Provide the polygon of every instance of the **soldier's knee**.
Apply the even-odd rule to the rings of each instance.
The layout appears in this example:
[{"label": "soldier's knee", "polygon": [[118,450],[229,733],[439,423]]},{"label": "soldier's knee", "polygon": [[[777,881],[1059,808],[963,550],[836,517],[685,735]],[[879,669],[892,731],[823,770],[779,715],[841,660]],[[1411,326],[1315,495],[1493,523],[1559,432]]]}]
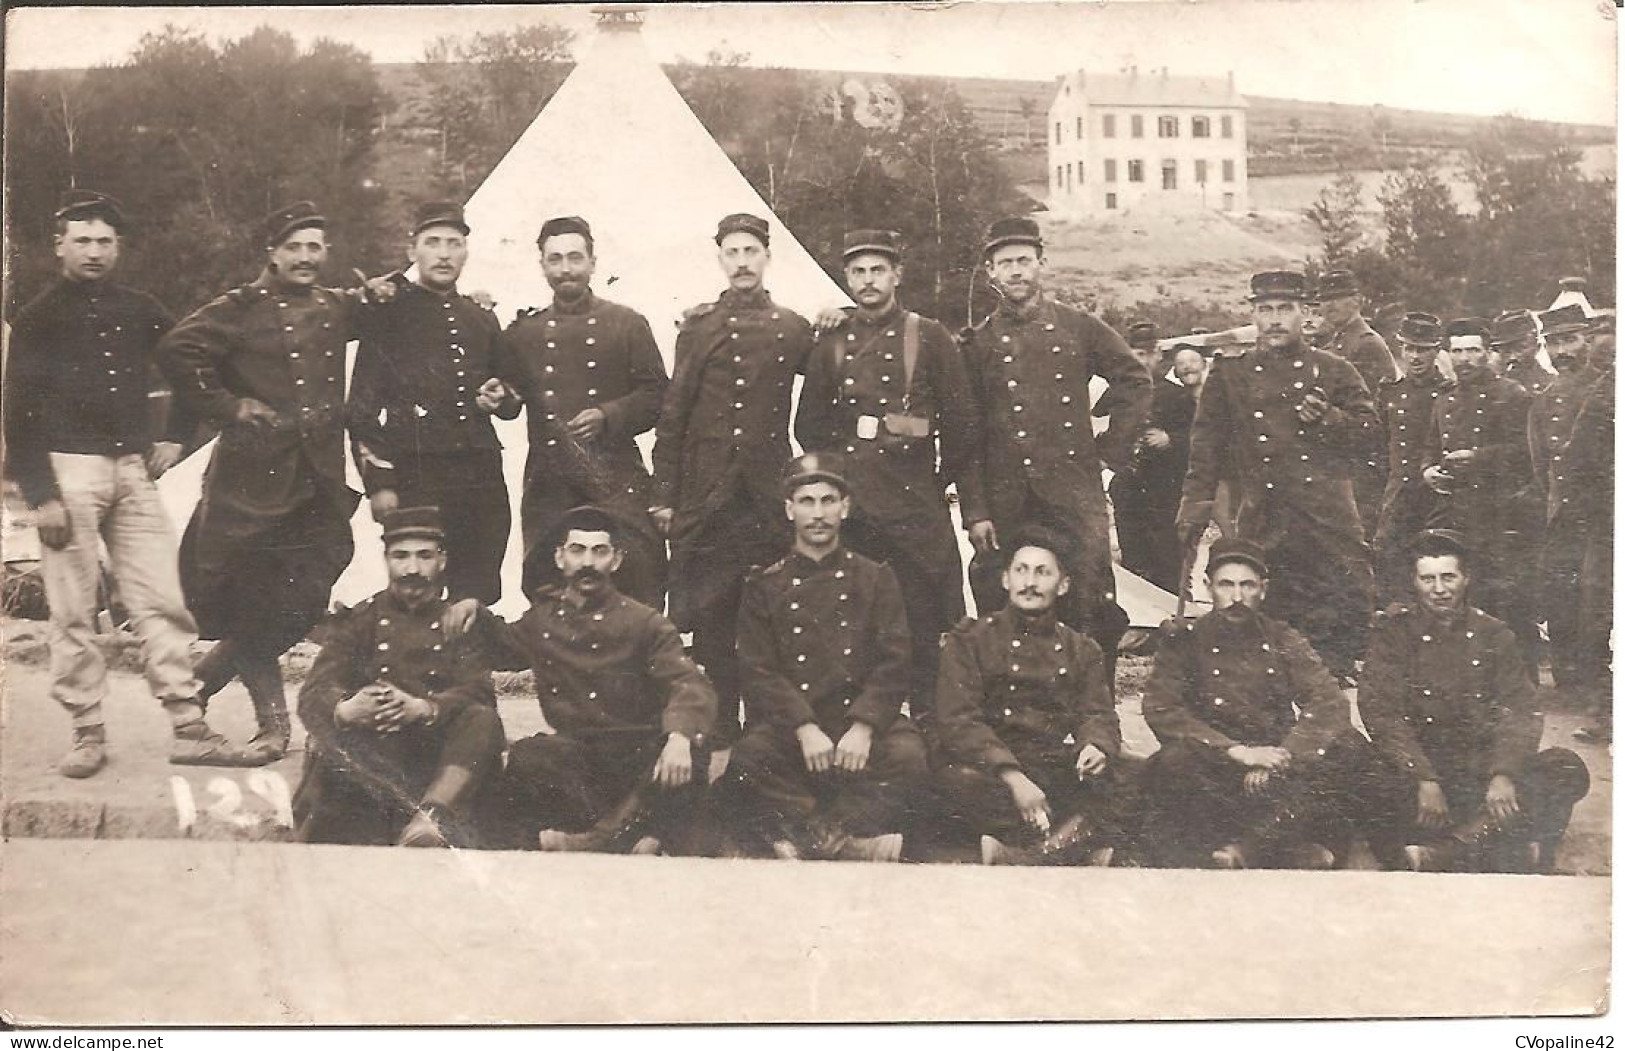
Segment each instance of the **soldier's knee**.
[{"label": "soldier's knee", "polygon": [[1529,768],[1544,784],[1554,803],[1566,803],[1571,805],[1588,795],[1590,787],[1590,774],[1584,762],[1574,751],[1563,748],[1551,748],[1540,751],[1530,762]]},{"label": "soldier's knee", "polygon": [[507,770],[510,777],[530,778],[555,767],[573,751],[573,743],[556,735],[537,734],[514,742],[508,746]]},{"label": "soldier's knee", "polygon": [[884,754],[880,757],[890,775],[896,777],[925,777],[929,770],[928,752],[923,738],[911,725],[906,732],[891,732],[884,739]]}]

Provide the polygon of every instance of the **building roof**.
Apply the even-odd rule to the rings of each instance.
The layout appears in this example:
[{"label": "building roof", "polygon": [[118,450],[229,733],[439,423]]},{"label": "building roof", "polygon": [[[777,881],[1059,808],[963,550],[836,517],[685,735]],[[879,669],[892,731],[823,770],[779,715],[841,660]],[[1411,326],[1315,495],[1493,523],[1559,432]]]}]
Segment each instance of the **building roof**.
[{"label": "building roof", "polygon": [[1245,108],[1248,104],[1236,87],[1233,75],[1219,76],[1198,76],[1170,74],[1164,69],[1115,73],[1092,73],[1082,70],[1064,81],[1060,90],[1069,84],[1083,95],[1087,105],[1166,107],[1178,106],[1230,108]]}]

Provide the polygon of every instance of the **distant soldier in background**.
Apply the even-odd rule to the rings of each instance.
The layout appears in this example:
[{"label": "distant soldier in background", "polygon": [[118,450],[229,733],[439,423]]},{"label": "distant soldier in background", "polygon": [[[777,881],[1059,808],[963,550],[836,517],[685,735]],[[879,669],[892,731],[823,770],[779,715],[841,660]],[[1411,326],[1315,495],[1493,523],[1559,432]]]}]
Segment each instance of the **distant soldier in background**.
[{"label": "distant soldier in background", "polygon": [[735,214],[722,218],[717,230],[718,260],[730,286],[717,301],[692,308],[685,314],[676,342],[674,375],[663,402],[653,454],[655,477],[649,511],[659,529],[672,540],[670,612],[679,629],[693,631],[693,654],[716,687],[719,699],[716,746],[723,749],[738,734],[739,676],[735,640],[744,575],[753,566],[771,565],[790,545],[777,478],[789,451],[790,402],[794,377],[803,370],[813,342],[811,328],[801,316],[772,301],[762,282],[771,259],[768,222],[752,215]]},{"label": "distant soldier in background", "polygon": [[1266,612],[1302,632],[1335,675],[1350,678],[1364,649],[1364,635],[1373,600],[1372,572],[1351,477],[1382,439],[1371,395],[1354,367],[1340,357],[1308,347],[1300,332],[1301,305],[1306,293],[1302,274],[1266,271],[1253,277],[1250,291],[1259,343],[1243,354],[1216,357],[1208,375],[1191,431],[1191,457],[1178,518],[1183,542],[1193,546],[1213,515],[1213,502],[1221,481],[1229,483],[1240,537],[1258,544],[1266,553],[1273,572]]},{"label": "distant soldier in background", "polygon": [[500,445],[489,417],[494,414],[510,419],[518,414],[520,403],[496,378],[500,327],[493,314],[456,289],[468,255],[468,228],[460,204],[445,200],[424,202],[416,212],[407,254],[418,272],[414,281],[400,279],[390,305],[371,312],[356,356],[348,406],[350,438],[375,519],[400,506],[439,508],[445,532],[446,582],[453,599],[472,598],[491,605],[501,597],[501,571],[511,519]]},{"label": "distant soldier in background", "polygon": [[1566,453],[1564,478],[1556,484],[1559,523],[1572,516],[1584,539],[1584,555],[1580,563],[1582,586],[1579,597],[1579,629],[1575,652],[1575,687],[1592,695],[1592,714],[1587,724],[1575,732],[1578,738],[1604,743],[1612,743],[1612,661],[1615,459],[1615,316],[1611,310],[1595,318],[1589,334],[1589,362],[1595,381],[1575,417],[1571,440]]},{"label": "distant soldier in background", "polygon": [[[1153,530],[1150,482],[1145,471],[1151,457],[1150,435],[1152,428],[1149,412],[1132,446],[1129,462],[1114,472],[1108,487],[1121,562],[1125,569],[1160,586],[1167,586],[1159,582],[1158,550]],[[1156,342],[1154,323],[1139,321],[1129,325],[1127,340],[1131,355],[1145,367],[1152,380],[1152,411],[1164,389],[1176,393],[1183,388],[1177,381],[1167,377]],[[1112,386],[1098,399],[1091,410],[1091,417],[1110,419],[1124,400],[1123,388]],[[1177,575],[1177,567],[1166,574],[1169,578]]]},{"label": "distant soldier in background", "polygon": [[[1355,367],[1374,396],[1398,373],[1393,356],[1386,341],[1370,327],[1360,313],[1362,299],[1354,275],[1349,270],[1335,269],[1321,275],[1318,290],[1323,321],[1315,340],[1316,347],[1341,357]],[[1385,451],[1378,445],[1354,471],[1355,500],[1361,511],[1363,527],[1368,538],[1375,534],[1388,472]]]},{"label": "distant soldier in background", "polygon": [[[983,613],[1002,608],[1008,598],[998,583],[1000,537],[1038,524],[1059,532],[1076,553],[1072,587],[1059,606],[1060,620],[1092,637],[1112,664],[1128,618],[1117,602],[1101,466],[1125,470],[1151,401],[1151,380],[1145,365],[1134,358],[1123,339],[1095,317],[1062,304],[1043,294],[1044,248],[1036,221],[1009,217],[992,223],[983,250],[984,269],[1002,300],[997,308],[968,334],[964,347],[966,370],[981,413],[985,437],[984,482],[989,518],[965,522],[978,555],[971,568],[971,586]],[[1118,393],[1109,427],[1097,440],[1091,425],[1089,383],[1098,374]]]},{"label": "distant soldier in background", "polygon": [[1452,386],[1437,366],[1443,339],[1443,324],[1437,316],[1421,312],[1410,312],[1401,320],[1396,336],[1406,368],[1403,375],[1385,380],[1375,392],[1386,426],[1388,445],[1388,472],[1374,539],[1379,597],[1384,601],[1401,600],[1412,592],[1408,546],[1412,538],[1428,524],[1436,497],[1423,478],[1423,448],[1432,420],[1434,403]]},{"label": "distant soldier in background", "polygon": [[1503,378],[1519,383],[1532,396],[1540,394],[1554,381],[1554,373],[1541,364],[1537,356],[1540,346],[1540,339],[1534,316],[1527,310],[1503,311],[1493,322],[1491,328],[1491,349],[1498,367],[1497,372]]},{"label": "distant soldier in background", "polygon": [[901,585],[912,636],[910,715],[923,724],[934,706],[941,637],[964,613],[963,582],[958,543],[943,491],[947,482],[957,483],[963,513],[971,518],[986,518],[981,491],[979,420],[969,393],[957,343],[943,325],[902,308],[896,295],[903,273],[900,235],[890,230],[855,230],[845,236],[843,258],[847,287],[859,307],[821,334],[809,360],[795,420],[796,437],[806,451],[844,453],[845,476],[853,492],[853,513],[842,529],[843,543],[851,550],[890,567]]},{"label": "distant soldier in background", "polygon": [[57,764],[63,777],[89,778],[106,764],[106,736],[102,705],[107,693],[106,662],[95,638],[102,572],[100,550],[104,540],[120,599],[139,638],[148,686],[172,720],[172,762],[239,765],[254,758],[212,731],[205,722],[190,653],[197,632],[175,568],[175,536],[154,482],[180,459],[190,420],[184,411],[172,416],[169,435],[154,434],[149,411],[149,382],[159,342],[174,321],[154,298],[112,280],[127,220],[116,199],[90,190],[69,190],[55,213],[55,250],[61,278],[12,318],[4,395],[7,471],[32,509],[41,545],[41,570],[49,612],[48,637],[52,695],[72,717],[73,745]]},{"label": "distant soldier in background", "polygon": [[664,606],[666,558],[664,542],[647,515],[653,482],[634,439],[655,427],[668,381],[664,363],[647,319],[634,310],[596,295],[591,286],[597,259],[592,231],[585,218],[567,216],[547,219],[537,238],[541,269],[554,295],[548,308],[522,310],[505,332],[500,367],[504,380],[521,394],[527,406],[528,449],[520,516],[526,569],[538,578],[523,581],[525,594],[559,578],[550,547],[558,521],[573,507],[592,504],[622,520],[616,546],[623,556],[615,578],[618,591],[656,610]]},{"label": "distant soldier in background", "polygon": [[1538,681],[1538,630],[1534,622],[1533,581],[1534,553],[1525,542],[1523,500],[1531,475],[1528,439],[1529,396],[1517,383],[1495,376],[1489,365],[1489,328],[1483,319],[1465,318],[1451,321],[1444,332],[1457,383],[1436,401],[1423,452],[1423,478],[1437,496],[1429,526],[1460,531],[1477,560],[1475,603],[1505,623],[1521,641],[1531,682]]},{"label": "distant soldier in background", "polygon": [[1536,512],[1529,529],[1540,550],[1540,605],[1547,625],[1553,681],[1562,688],[1574,684],[1584,617],[1580,603],[1590,515],[1580,515],[1569,506],[1578,500],[1593,508],[1591,494],[1579,492],[1575,484],[1573,456],[1584,453],[1572,443],[1576,415],[1597,385],[1597,376],[1588,368],[1587,319],[1578,304],[1540,314],[1541,328],[1556,377],[1530,400],[1527,421],[1528,451],[1532,465],[1530,493]]}]

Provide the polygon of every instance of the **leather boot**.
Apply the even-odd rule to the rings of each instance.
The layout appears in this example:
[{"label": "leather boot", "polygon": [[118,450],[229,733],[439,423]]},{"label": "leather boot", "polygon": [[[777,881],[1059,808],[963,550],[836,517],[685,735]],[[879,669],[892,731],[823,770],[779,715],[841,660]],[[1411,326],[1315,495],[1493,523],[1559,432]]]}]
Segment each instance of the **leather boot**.
[{"label": "leather boot", "polygon": [[547,852],[613,852],[625,846],[628,840],[637,838],[636,834],[647,817],[645,795],[650,789],[641,785],[627,796],[617,808],[583,833],[570,833],[552,829],[542,829],[538,835],[538,848]]},{"label": "leather boot", "polygon": [[263,765],[264,761],[259,753],[248,751],[234,744],[208,726],[202,715],[201,705],[192,701],[164,703],[173,723],[173,740],[169,762],[176,765],[200,765],[230,767],[247,767]]},{"label": "leather boot", "polygon": [[285,757],[290,742],[291,726],[286,700],[284,681],[276,658],[259,657],[252,660],[239,660],[240,675],[253,705],[259,730],[246,745],[249,751],[261,757],[266,764]]},{"label": "leather boot", "polygon": [[861,837],[852,835],[833,822],[820,818],[812,818],[806,823],[807,833],[802,843],[794,843],[801,856],[825,860],[835,860],[895,863],[900,860],[903,838],[902,833],[890,833],[869,837]]},{"label": "leather boot", "polygon": [[1101,863],[1109,865],[1110,855],[1099,851],[1091,851],[1089,842],[1095,831],[1082,815],[1076,815],[1061,824],[1035,846],[1027,848],[1009,846],[992,836],[984,836],[982,842],[983,863],[992,865],[1069,866],[1087,863],[1095,864],[1095,854],[1101,854]]},{"label": "leather boot", "polygon": [[72,748],[58,761],[57,770],[63,776],[76,779],[88,778],[98,772],[106,764],[105,730],[102,724],[74,728]]}]

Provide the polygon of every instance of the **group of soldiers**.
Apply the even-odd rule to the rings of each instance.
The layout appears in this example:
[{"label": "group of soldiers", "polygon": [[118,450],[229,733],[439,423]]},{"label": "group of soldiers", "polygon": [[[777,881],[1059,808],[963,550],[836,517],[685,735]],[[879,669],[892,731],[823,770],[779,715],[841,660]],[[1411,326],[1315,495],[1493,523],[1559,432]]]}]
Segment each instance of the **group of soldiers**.
[{"label": "group of soldiers", "polygon": [[[895,232],[857,229],[845,237],[841,268],[855,305],[805,320],[767,295],[771,227],[748,213],[723,217],[713,235],[727,290],[682,316],[670,377],[645,317],[594,293],[594,234],[582,217],[548,219],[536,239],[552,305],[524,311],[507,327],[458,287],[471,233],[459,204],[434,200],[417,209],[406,252],[413,267],[342,291],[321,286],[328,219],[303,201],[266,218],[262,274],[175,323],[152,298],[110,280],[126,217],[108,195],[71,190],[55,217],[62,279],[15,317],[6,387],[8,465],[39,523],[50,618],[52,692],[72,716],[74,742],[59,771],[88,778],[106,764],[105,668],[94,642],[101,546],[175,735],[172,762],[249,767],[285,755],[291,734],[278,658],[322,621],[333,584],[354,556],[349,521],[361,497],[345,485],[346,439],[383,535],[387,589],[321,625],[322,649],[297,699],[308,742],[294,816],[305,840],[893,860],[924,856],[932,837],[972,836],[987,863],[1338,864],[1359,834],[1387,865],[1548,869],[1587,774],[1572,752],[1538,749],[1541,720],[1515,608],[1526,560],[1583,588],[1611,540],[1611,370],[1612,335],[1554,312],[1539,319],[1558,378],[1531,411],[1553,415],[1524,471],[1550,498],[1543,558],[1496,498],[1516,459],[1503,429],[1525,388],[1474,367],[1509,326],[1408,315],[1400,339],[1450,351],[1457,387],[1418,367],[1397,378],[1385,345],[1362,325],[1347,274],[1322,280],[1327,346],[1305,344],[1303,275],[1269,272],[1252,280],[1257,348],[1214,360],[1113,329],[1044,292],[1044,239],[1027,217],[994,222],[982,258],[1000,305],[959,337],[898,303],[905,252]],[[1123,759],[1113,681],[1126,616],[1115,597],[1108,527],[1114,510],[1125,556],[1139,542],[1182,590],[1197,537],[1218,521],[1206,568],[1215,612],[1165,630],[1143,709],[1162,747],[1142,771]],[[524,412],[529,440],[520,510],[527,612],[514,624],[494,615],[511,520],[493,418]],[[219,437],[177,555],[152,481],[208,433]],[[530,669],[548,731],[509,744],[495,706],[493,669]],[[205,706],[234,677],[252,698],[260,732],[241,746],[208,728]],[[1396,604],[1372,619],[1375,584],[1365,521],[1385,431],[1391,459],[1374,535]],[[1567,674],[1607,677],[1606,634],[1572,646]],[[980,618],[966,619],[950,485],[975,554],[967,571]],[[174,394],[161,428],[148,411],[146,371],[156,365]],[[1339,686],[1365,661],[1359,734]],[[1585,381],[1563,384],[1578,350],[1590,355]],[[189,649],[199,634],[219,641],[194,666]],[[634,442],[653,429],[652,473]],[[346,394],[345,343],[361,343]],[[1109,510],[1101,467],[1115,471]]]}]

